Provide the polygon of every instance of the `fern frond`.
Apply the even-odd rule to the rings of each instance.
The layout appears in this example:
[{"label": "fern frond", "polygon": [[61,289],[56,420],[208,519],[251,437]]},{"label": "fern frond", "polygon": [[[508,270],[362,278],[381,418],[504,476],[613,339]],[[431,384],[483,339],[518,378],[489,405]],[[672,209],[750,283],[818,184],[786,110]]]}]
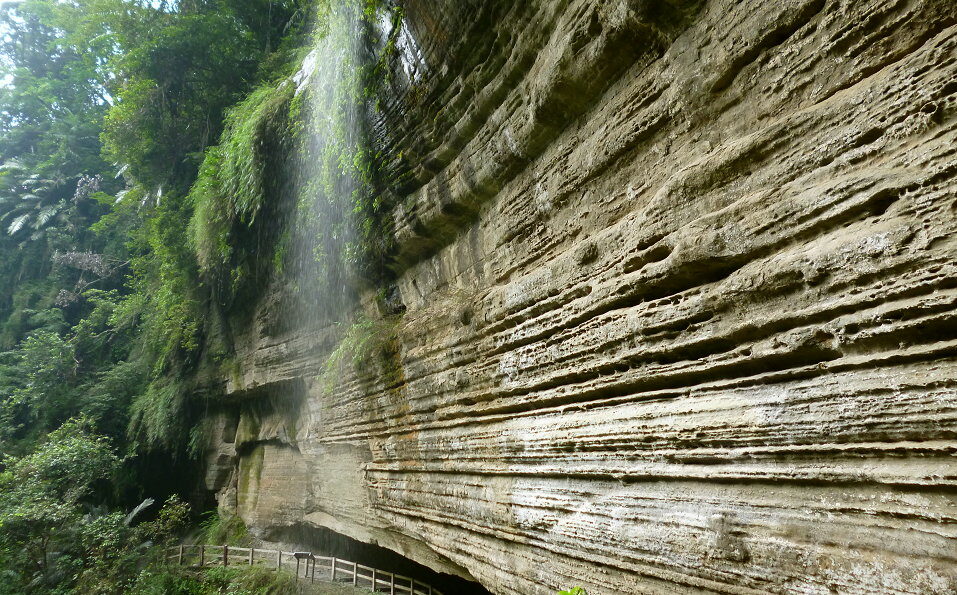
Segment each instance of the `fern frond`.
[{"label": "fern frond", "polygon": [[45,225],[59,212],[61,205],[57,204],[43,208],[38,215],[33,225],[34,229],[39,229]]},{"label": "fern frond", "polygon": [[32,214],[27,213],[18,217],[13,220],[7,230],[8,235],[12,236],[19,232],[27,223],[31,215]]}]

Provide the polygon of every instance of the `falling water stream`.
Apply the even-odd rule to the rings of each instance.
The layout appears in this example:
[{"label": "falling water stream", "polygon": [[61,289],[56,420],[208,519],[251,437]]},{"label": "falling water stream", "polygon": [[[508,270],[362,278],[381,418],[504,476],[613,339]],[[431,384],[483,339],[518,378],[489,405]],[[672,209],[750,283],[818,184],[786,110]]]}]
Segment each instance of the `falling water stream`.
[{"label": "falling water stream", "polygon": [[357,156],[363,154],[366,122],[361,73],[363,62],[361,47],[362,5],[358,0],[344,0],[331,3],[327,13],[317,18],[314,46],[295,78],[302,129],[302,141],[295,175],[297,200],[291,230],[292,269],[288,272],[298,299],[296,308],[286,314],[293,318],[292,325],[310,328],[345,322],[355,300],[353,263],[357,236],[353,214],[356,197],[368,190]]},{"label": "falling water stream", "polygon": [[293,269],[287,272],[298,298],[299,309],[291,315],[294,326],[320,327],[345,323],[355,309],[360,263],[368,261],[369,231],[359,234],[358,225],[369,226],[369,212],[358,207],[365,200],[367,206],[375,192],[372,183],[374,144],[372,132],[376,99],[370,89],[380,83],[384,73],[375,71],[379,60],[389,56],[393,58],[391,78],[406,89],[420,83],[428,70],[419,47],[406,27],[394,19],[400,13],[386,2],[373,12],[367,0],[329,0],[319,3],[322,8],[316,20],[313,47],[294,79],[302,126],[301,145],[294,174],[298,201],[290,228]]}]

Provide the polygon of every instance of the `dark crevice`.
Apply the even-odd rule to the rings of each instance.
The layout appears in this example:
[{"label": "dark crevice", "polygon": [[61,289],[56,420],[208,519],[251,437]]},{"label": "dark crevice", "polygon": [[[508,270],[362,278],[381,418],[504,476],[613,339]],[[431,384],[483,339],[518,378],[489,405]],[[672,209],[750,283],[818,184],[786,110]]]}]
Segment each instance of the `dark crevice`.
[{"label": "dark crevice", "polygon": [[263,440],[247,441],[236,445],[236,457],[243,458],[250,456],[258,447],[273,446],[282,449],[292,450],[297,453],[301,452],[298,446],[289,442],[284,441],[278,438],[271,438]]}]

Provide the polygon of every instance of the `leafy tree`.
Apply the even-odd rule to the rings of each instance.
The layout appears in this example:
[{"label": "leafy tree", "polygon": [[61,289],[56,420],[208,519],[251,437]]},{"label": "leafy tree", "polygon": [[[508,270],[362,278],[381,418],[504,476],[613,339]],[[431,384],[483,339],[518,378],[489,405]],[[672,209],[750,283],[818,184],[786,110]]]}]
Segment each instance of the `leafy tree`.
[{"label": "leafy tree", "polygon": [[104,527],[116,525],[115,519],[96,519],[84,514],[100,482],[109,478],[118,469],[119,461],[105,438],[91,434],[89,421],[81,418],[69,421],[49,435],[48,439],[33,453],[21,458],[8,457],[4,462],[6,468],[0,475],[0,557],[6,569],[17,575],[14,581],[24,592],[37,591],[61,580],[64,567],[74,567],[74,559],[83,557],[83,546],[110,538]]},{"label": "leafy tree", "polygon": [[[225,126],[225,112],[259,82],[280,75],[302,39],[307,0],[92,0],[77,3],[52,0],[23,0],[0,8],[2,72],[9,83],[0,98],[0,272],[0,347],[14,348],[0,365],[0,390],[6,377],[8,385],[0,395],[0,414],[13,422],[6,434],[28,426],[40,433],[78,411],[87,411],[97,421],[131,418],[131,439],[176,451],[190,423],[184,396],[203,341],[207,289],[203,284],[188,230],[195,203],[186,197],[206,148],[217,142]],[[120,373],[132,374],[137,393],[121,390],[113,397],[105,392],[121,389]],[[26,360],[35,355],[51,369],[30,370]],[[105,300],[89,289],[116,291]]]},{"label": "leafy tree", "polygon": [[222,130],[225,110],[243,97],[259,78],[259,66],[285,32],[303,20],[305,2],[294,0],[186,0],[181,2],[122,0],[91,0],[82,4],[56,4],[57,23],[72,30],[68,38],[78,52],[105,56],[101,78],[115,100],[104,123],[105,153],[109,159],[123,165],[129,178],[148,188],[154,201],[171,192],[187,191],[207,145],[215,143]]},{"label": "leafy tree", "polygon": [[[28,316],[21,315],[26,309],[46,310],[55,304],[57,287],[81,282],[82,272],[57,270],[52,259],[57,252],[94,252],[100,249],[95,237],[87,228],[107,210],[103,201],[96,198],[119,187],[102,156],[99,135],[110,100],[104,88],[98,81],[97,56],[81,52],[66,42],[66,30],[56,25],[53,13],[56,1],[27,0],[0,5],[0,75],[5,83],[0,88],[0,344],[9,347],[42,324],[32,324]],[[19,291],[29,286],[32,293],[18,296]]]},{"label": "leafy tree", "polygon": [[[71,417],[82,414],[99,430],[118,440],[124,436],[130,401],[144,388],[146,373],[142,361],[130,358],[130,350],[136,329],[123,323],[121,318],[126,300],[116,291],[88,290],[81,296],[84,302],[86,315],[67,331],[57,330],[40,330],[31,334],[14,349],[0,355],[0,447],[17,449],[15,443],[24,441],[28,444],[36,437],[52,430]],[[60,314],[55,308],[51,313]]]},{"label": "leafy tree", "polygon": [[122,512],[108,510],[101,505],[108,481],[119,471],[121,462],[114,452],[107,438],[94,433],[89,418],[79,417],[68,421],[48,436],[35,451],[22,457],[7,457],[0,474],[0,593],[19,593],[74,592],[88,594],[125,592],[135,580],[144,557],[141,543],[167,544],[186,529],[190,508],[178,497],[170,497],[154,519],[131,528]]}]

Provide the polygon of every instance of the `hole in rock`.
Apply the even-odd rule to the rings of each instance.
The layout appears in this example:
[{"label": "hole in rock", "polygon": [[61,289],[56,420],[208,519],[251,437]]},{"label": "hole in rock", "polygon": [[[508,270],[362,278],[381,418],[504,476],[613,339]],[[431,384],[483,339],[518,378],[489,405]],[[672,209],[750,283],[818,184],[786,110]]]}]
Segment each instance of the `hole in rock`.
[{"label": "hole in rock", "polygon": [[481,584],[453,575],[437,572],[428,567],[389,549],[356,540],[345,535],[325,528],[298,525],[270,531],[267,536],[270,541],[278,542],[295,547],[297,551],[308,551],[320,556],[332,556],[388,572],[410,577],[427,584],[447,595],[492,595]]}]

